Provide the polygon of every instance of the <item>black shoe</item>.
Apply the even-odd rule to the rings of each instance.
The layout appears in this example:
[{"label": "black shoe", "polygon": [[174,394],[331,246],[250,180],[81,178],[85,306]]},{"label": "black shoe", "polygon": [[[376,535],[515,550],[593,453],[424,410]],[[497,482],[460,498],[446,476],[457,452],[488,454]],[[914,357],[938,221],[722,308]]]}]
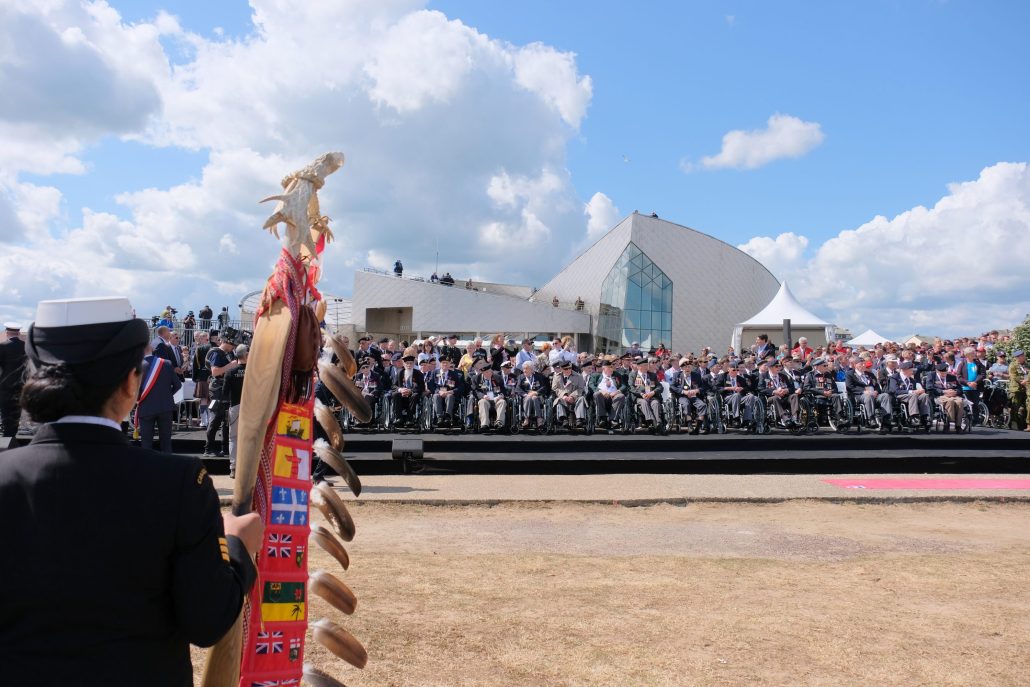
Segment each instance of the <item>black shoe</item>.
[{"label": "black shoe", "polygon": [[942,433],[946,434],[949,433],[949,424],[951,423],[945,422],[943,425]]},{"label": "black shoe", "polygon": [[689,433],[689,435],[694,436],[698,435],[700,432],[700,427],[695,425]]},{"label": "black shoe", "polygon": [[710,433],[710,429],[706,426],[701,428],[700,433],[702,435],[707,435]]},{"label": "black shoe", "polygon": [[882,425],[880,428],[878,434],[882,435],[890,434],[891,430],[890,426],[886,425]]},{"label": "black shoe", "polygon": [[224,452],[222,451],[218,451],[213,455],[216,457],[225,457],[228,455]]},{"label": "black shoe", "polygon": [[584,428],[586,425],[586,421],[583,419],[577,419],[576,422],[576,426],[579,430],[580,429]]}]

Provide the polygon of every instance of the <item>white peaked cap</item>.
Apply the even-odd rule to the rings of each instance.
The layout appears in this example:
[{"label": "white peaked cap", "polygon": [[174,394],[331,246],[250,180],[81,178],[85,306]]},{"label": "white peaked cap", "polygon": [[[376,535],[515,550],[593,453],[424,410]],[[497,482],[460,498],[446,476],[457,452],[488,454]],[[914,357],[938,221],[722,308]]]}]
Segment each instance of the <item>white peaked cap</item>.
[{"label": "white peaked cap", "polygon": [[21,331],[22,325],[17,322],[9,321],[4,323],[4,328],[7,330],[14,330]]},{"label": "white peaked cap", "polygon": [[34,326],[46,328],[120,322],[134,319],[133,309],[128,299],[124,297],[96,297],[92,298],[81,298],[39,301]]}]

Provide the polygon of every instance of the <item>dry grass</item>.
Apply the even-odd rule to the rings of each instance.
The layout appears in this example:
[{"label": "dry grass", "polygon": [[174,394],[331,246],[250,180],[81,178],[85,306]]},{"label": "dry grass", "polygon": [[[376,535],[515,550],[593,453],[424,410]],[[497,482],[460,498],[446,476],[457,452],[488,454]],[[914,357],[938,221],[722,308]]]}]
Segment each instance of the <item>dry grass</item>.
[{"label": "dry grass", "polygon": [[[862,506],[809,503],[772,506],[725,505],[682,508],[661,507],[633,509],[567,505],[440,508],[375,504],[354,509],[359,534],[351,549],[353,565],[343,577],[360,596],[358,613],[346,619],[316,599],[311,616],[329,615],[355,633],[369,647],[370,661],[366,671],[349,669],[312,642],[308,658],[354,686],[659,685],[991,685],[1026,685],[1030,680],[1030,657],[1025,646],[1030,633],[1030,549],[1025,542],[1028,507],[960,505]],[[317,554],[312,564],[330,566],[326,556]]]}]

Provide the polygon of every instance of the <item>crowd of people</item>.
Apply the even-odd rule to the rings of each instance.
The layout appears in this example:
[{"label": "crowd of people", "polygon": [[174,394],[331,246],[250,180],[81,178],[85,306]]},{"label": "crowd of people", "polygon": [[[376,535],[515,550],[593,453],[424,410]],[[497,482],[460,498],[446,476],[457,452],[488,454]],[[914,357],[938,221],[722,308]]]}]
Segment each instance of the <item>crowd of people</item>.
[{"label": "crowd of people", "polygon": [[874,427],[883,434],[898,429],[929,432],[934,425],[943,432],[956,431],[991,421],[1025,429],[1027,413],[1025,352],[1017,350],[1009,357],[989,334],[979,339],[938,340],[932,344],[903,346],[891,343],[852,348],[842,344],[812,347],[803,336],[791,346],[774,347],[764,334],[746,351],[674,353],[663,345],[644,352],[636,342],[622,355],[576,352],[571,336],[541,343],[527,339],[519,343],[500,334],[489,340],[477,339],[459,345],[457,336],[433,337],[411,344],[362,336],[354,353],[358,369],[354,380],[377,413],[373,423],[380,427],[458,428],[497,431],[580,429],[647,429],[653,432],[684,431],[696,434],[735,428],[753,432],[776,428],[794,431],[816,426],[820,418],[836,427],[847,405],[846,431],[852,424]]}]

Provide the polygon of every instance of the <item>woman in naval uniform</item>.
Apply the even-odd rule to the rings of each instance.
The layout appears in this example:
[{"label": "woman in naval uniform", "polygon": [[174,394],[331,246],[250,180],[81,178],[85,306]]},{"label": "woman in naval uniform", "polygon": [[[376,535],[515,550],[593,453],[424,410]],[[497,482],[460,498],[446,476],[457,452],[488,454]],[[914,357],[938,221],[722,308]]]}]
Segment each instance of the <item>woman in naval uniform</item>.
[{"label": "woman in naval uniform", "polygon": [[135,318],[127,298],[42,301],[25,343],[29,364],[21,401],[34,422],[43,423],[29,446],[0,453],[0,519],[4,531],[0,581],[0,662],[4,684],[47,686],[135,685],[185,687],[193,684],[189,645],[211,646],[232,626],[257,575],[249,554],[262,543],[262,525],[256,514],[222,517],[213,483],[197,458],[164,454],[130,446],[120,426],[139,394],[141,362],[149,334],[146,322]]}]

